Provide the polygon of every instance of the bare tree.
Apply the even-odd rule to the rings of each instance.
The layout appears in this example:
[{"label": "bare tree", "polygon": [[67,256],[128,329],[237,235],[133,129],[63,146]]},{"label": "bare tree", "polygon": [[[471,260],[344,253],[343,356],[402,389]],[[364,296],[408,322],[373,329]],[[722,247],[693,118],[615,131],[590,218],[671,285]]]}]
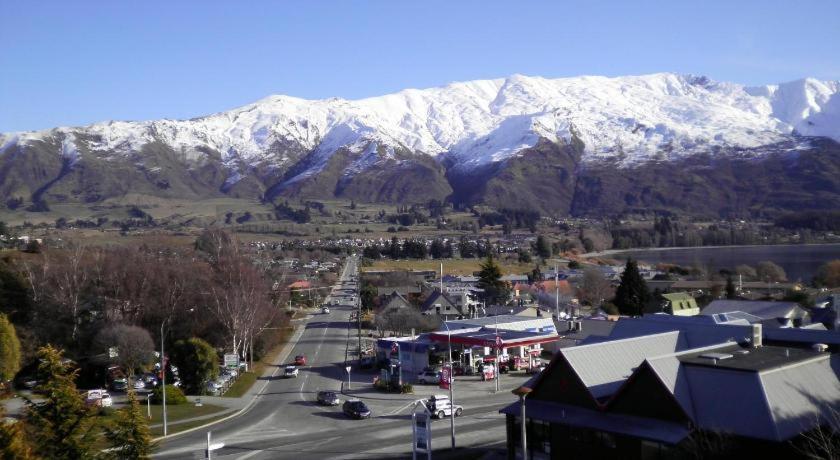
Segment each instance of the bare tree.
[{"label": "bare tree", "polygon": [[604,300],[612,296],[613,290],[610,281],[606,279],[601,271],[593,267],[589,267],[584,270],[582,279],[578,286],[578,295],[581,301],[598,308]]},{"label": "bare tree", "polygon": [[826,420],[822,420],[818,417],[815,421],[813,429],[802,434],[799,442],[794,443],[794,448],[804,455],[805,458],[817,460],[830,460],[840,458],[840,411],[829,406]]},{"label": "bare tree", "polygon": [[127,372],[130,378],[134,373],[135,369],[149,364],[154,358],[154,343],[148,331],[140,327],[121,324],[114,324],[102,330],[97,336],[95,340],[98,349],[107,352],[112,348],[116,349],[117,354],[114,361],[121,365]]},{"label": "bare tree", "polygon": [[784,269],[771,261],[762,261],[757,264],[756,272],[759,279],[763,281],[768,281],[777,282],[786,281],[787,278]]}]

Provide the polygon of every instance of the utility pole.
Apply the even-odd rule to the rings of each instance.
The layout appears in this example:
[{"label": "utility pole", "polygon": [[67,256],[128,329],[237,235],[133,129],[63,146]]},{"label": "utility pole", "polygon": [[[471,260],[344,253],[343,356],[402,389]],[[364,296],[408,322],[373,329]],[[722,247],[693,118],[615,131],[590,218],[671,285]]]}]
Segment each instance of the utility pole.
[{"label": "utility pole", "polygon": [[442,295],[443,293],[443,264],[441,261],[440,266],[440,291]]},{"label": "utility pole", "polygon": [[559,319],[559,282],[558,267],[556,263],[554,267],[555,275],[555,291],[556,289],[555,296],[555,316]]}]

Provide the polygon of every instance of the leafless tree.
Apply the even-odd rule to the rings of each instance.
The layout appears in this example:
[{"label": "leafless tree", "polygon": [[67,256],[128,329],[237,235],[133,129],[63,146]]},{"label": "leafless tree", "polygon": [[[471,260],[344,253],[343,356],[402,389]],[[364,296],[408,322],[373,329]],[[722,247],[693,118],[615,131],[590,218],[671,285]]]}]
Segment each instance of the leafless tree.
[{"label": "leafless tree", "polygon": [[601,271],[593,267],[589,267],[584,270],[583,276],[578,288],[578,295],[581,301],[598,308],[604,300],[612,296],[613,290],[610,281],[606,279]]},{"label": "leafless tree", "polygon": [[124,368],[131,377],[136,369],[149,364],[154,358],[154,343],[148,331],[140,327],[121,324],[114,324],[102,330],[95,339],[95,343],[99,351],[108,352],[111,347],[116,349],[118,355],[113,359]]},{"label": "leafless tree", "polygon": [[793,444],[795,449],[802,453],[805,458],[817,460],[832,460],[840,458],[840,410],[832,408],[828,408],[828,415],[825,420],[816,419],[813,429],[802,434],[801,439],[797,442]]}]

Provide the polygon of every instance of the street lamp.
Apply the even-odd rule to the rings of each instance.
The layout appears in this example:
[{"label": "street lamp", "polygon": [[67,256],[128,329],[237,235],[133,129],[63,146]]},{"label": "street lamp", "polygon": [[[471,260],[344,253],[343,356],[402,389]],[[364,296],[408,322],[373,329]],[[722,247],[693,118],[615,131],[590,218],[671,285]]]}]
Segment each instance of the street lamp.
[{"label": "street lamp", "polygon": [[521,410],[520,414],[521,428],[521,438],[522,460],[527,459],[526,425],[526,406],[525,399],[528,394],[532,392],[531,388],[522,385],[521,387],[517,388],[512,391],[513,394],[519,396],[520,400],[520,406]]},{"label": "street lamp", "polygon": [[[165,358],[165,353],[164,346],[165,340],[164,329],[166,324],[171,318],[171,313],[162,321],[160,334],[161,336],[161,384],[162,406],[163,432],[163,436],[167,436],[168,432],[168,423],[166,405],[166,399]],[[188,312],[193,312],[195,308],[190,308]]]},{"label": "street lamp", "polygon": [[[450,405],[454,408],[453,384],[454,382],[454,364],[452,358],[451,331],[446,321],[444,320],[443,324],[446,328],[448,333],[448,355],[450,371],[449,374],[449,383],[448,381]],[[453,411],[450,415],[451,441],[451,449],[455,450],[455,416]]]}]

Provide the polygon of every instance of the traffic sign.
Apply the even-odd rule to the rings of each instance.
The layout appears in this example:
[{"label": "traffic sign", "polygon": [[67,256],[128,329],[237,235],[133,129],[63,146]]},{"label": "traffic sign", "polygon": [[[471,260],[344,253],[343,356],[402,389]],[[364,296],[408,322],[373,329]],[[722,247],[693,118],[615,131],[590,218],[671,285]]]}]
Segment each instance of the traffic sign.
[{"label": "traffic sign", "polygon": [[347,373],[349,374],[352,368],[352,366],[349,366],[349,365],[345,367]]},{"label": "traffic sign", "polygon": [[224,366],[227,368],[238,368],[239,366],[239,358],[238,354],[225,354],[224,357]]}]

